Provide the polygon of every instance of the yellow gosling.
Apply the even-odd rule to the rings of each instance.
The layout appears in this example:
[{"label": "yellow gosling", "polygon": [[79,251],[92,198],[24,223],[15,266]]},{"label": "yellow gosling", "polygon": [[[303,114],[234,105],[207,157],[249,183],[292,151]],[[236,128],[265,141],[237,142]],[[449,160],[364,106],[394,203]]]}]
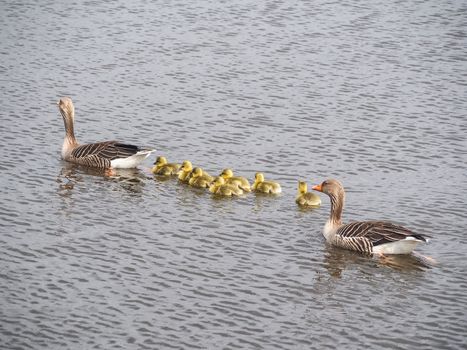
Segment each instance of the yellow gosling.
[{"label": "yellow gosling", "polygon": [[192,172],[188,184],[195,187],[208,188],[214,179],[214,178],[200,168],[199,167],[195,167]]},{"label": "yellow gosling", "polygon": [[276,194],[282,193],[281,192],[281,187],[279,183],[272,181],[265,181],[263,173],[259,172],[255,174],[255,180],[252,186],[252,189],[257,192]]},{"label": "yellow gosling", "polygon": [[191,173],[193,169],[192,163],[190,161],[186,160],[182,163],[182,165],[178,173],[178,179],[183,182],[188,182],[190,178]]},{"label": "yellow gosling", "polygon": [[224,169],[220,175],[220,176],[224,178],[226,184],[230,184],[238,186],[241,189],[246,192],[250,192],[251,191],[251,187],[249,182],[245,177],[237,176],[233,176],[233,172],[231,168],[227,168],[225,169]]},{"label": "yellow gosling", "polygon": [[225,196],[238,196],[244,194],[243,190],[239,188],[239,187],[232,184],[226,184],[224,178],[220,176],[219,176],[214,179],[208,190],[213,193],[213,194]]},{"label": "yellow gosling", "polygon": [[166,176],[173,175],[177,175],[180,168],[180,164],[172,163],[168,163],[167,159],[163,156],[159,156],[156,160],[152,169],[152,173],[156,175],[162,175]]},{"label": "yellow gosling", "polygon": [[296,198],[296,202],[299,206],[310,207],[319,207],[321,204],[321,200],[319,196],[313,193],[307,192],[307,183],[299,180],[298,185],[298,192]]}]

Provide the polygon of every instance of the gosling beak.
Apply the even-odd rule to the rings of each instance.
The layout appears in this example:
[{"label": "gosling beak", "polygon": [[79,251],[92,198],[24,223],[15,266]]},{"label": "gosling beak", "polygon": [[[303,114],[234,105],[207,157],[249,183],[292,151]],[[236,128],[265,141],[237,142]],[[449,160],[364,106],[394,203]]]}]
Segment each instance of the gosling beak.
[{"label": "gosling beak", "polygon": [[322,192],[322,185],[320,184],[321,185],[316,185],[312,187],[312,189],[317,191]]}]

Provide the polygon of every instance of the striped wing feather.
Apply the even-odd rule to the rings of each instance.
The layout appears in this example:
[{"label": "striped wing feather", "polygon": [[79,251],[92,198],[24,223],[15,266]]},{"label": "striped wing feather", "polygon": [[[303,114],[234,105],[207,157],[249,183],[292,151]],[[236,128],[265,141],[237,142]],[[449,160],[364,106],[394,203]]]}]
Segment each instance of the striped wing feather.
[{"label": "striped wing feather", "polygon": [[343,238],[363,238],[374,246],[397,241],[402,240],[408,237],[413,237],[425,241],[424,237],[413,232],[401,226],[393,224],[389,222],[379,221],[368,221],[364,222],[359,222],[351,223],[341,226],[337,231],[337,235]]},{"label": "striped wing feather", "polygon": [[129,157],[137,153],[141,149],[137,146],[120,143],[116,141],[108,141],[104,142],[87,144],[76,147],[71,153],[71,157],[78,163],[89,166],[95,166],[103,168],[110,167],[110,162],[115,159]]}]

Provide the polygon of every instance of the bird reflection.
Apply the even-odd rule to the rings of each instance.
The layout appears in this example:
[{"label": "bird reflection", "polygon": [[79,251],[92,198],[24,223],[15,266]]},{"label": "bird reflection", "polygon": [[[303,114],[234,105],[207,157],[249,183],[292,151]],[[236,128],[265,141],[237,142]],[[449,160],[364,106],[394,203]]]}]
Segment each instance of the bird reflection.
[{"label": "bird reflection", "polygon": [[390,255],[380,256],[365,255],[333,246],[326,245],[324,260],[324,265],[330,276],[337,278],[341,278],[345,269],[352,265],[372,264],[375,267],[387,267],[396,270],[405,272],[418,271],[422,271],[432,267],[432,263],[430,259],[418,254]]},{"label": "bird reflection", "polygon": [[96,168],[86,167],[71,163],[65,163],[63,167],[58,175],[56,180],[59,185],[58,190],[59,194],[63,196],[70,196],[76,184],[84,181],[86,175],[94,176],[109,180],[114,181],[127,191],[133,193],[141,193],[146,175],[137,169],[113,169],[111,173],[107,170]]}]

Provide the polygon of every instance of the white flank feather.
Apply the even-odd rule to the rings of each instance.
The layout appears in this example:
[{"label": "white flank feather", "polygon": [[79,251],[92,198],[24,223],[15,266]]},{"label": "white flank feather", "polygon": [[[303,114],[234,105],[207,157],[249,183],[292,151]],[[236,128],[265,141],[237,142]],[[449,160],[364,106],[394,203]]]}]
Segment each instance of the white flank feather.
[{"label": "white flank feather", "polygon": [[155,150],[142,150],[144,151],[140,151],[133,155],[129,157],[125,158],[121,158],[115,159],[111,161],[111,167],[114,168],[135,168],[147,158],[151,153],[155,152]]}]

